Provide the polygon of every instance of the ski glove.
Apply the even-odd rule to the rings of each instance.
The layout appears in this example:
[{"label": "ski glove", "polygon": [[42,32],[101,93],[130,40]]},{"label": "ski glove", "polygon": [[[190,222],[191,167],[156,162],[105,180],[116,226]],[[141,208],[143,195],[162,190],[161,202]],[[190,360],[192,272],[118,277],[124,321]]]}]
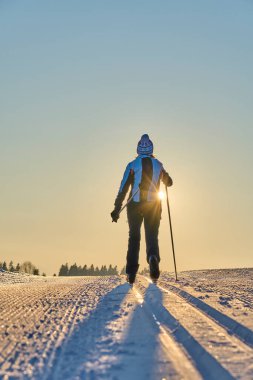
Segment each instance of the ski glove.
[{"label": "ski glove", "polygon": [[166,171],[163,175],[163,176],[162,180],[165,186],[168,187],[172,186],[173,185],[173,181],[172,179]]},{"label": "ski glove", "polygon": [[112,222],[118,223],[117,222],[119,218],[119,211],[116,209],[115,209],[111,212]]}]

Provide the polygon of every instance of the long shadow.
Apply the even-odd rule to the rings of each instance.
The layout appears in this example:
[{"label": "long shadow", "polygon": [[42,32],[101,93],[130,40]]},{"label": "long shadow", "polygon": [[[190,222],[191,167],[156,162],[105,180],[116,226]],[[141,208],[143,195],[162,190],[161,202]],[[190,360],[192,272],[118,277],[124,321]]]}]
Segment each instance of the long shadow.
[{"label": "long shadow", "polygon": [[229,334],[234,335],[239,339],[249,346],[253,348],[253,331],[236,321],[230,317],[222,313],[216,309],[187,292],[172,285],[165,283],[166,289],[167,289],[177,294],[186,300],[191,304],[199,309],[213,319],[217,323],[221,326],[226,329]]},{"label": "long shadow", "polygon": [[205,380],[218,380],[216,379],[229,380],[234,379],[234,377],[207,351],[205,349],[179,322],[163,305],[163,295],[160,289],[153,285],[149,285],[146,292],[145,300],[163,326],[178,343],[182,345],[191,358],[194,363],[196,368]]},{"label": "long shadow", "polygon": [[[108,329],[108,325],[119,317],[119,313],[120,307],[129,290],[129,285],[125,284],[118,286],[108,293],[101,299],[96,308],[87,319],[78,324],[71,334],[66,340],[57,350],[54,362],[49,372],[43,377],[49,380],[57,379],[63,379],[65,380],[78,378],[81,379],[96,379],[96,368],[101,355],[105,355],[115,351],[114,342],[111,338],[111,334]],[[108,352],[105,351],[107,347]]]},{"label": "long shadow", "polygon": [[171,377],[176,373],[169,362],[165,363],[161,363],[162,358],[160,354],[162,350],[159,337],[160,333],[160,329],[157,323],[155,322],[152,311],[148,304],[147,294],[146,296],[145,294],[143,303],[137,305],[132,314],[132,318],[129,323],[123,341],[122,341],[117,354],[118,359],[114,366],[105,374],[105,379],[114,379],[127,380],[131,379],[136,380],[150,380],[161,379]]},{"label": "long shadow", "polygon": [[90,316],[85,320],[77,325],[73,332],[57,350],[55,360],[51,369],[44,378],[49,380],[62,379],[67,380],[75,378],[89,380],[101,379],[140,380],[150,380],[173,377],[173,364],[168,362],[161,362],[161,345],[159,337],[160,329],[153,316],[153,312],[158,320],[170,334],[188,353],[201,375],[207,380],[219,379],[226,380],[234,379],[229,372],[194,339],[190,334],[170,313],[163,305],[163,294],[159,288],[150,284],[146,291],[143,304],[139,304],[133,311],[131,320],[126,331],[124,339],[119,342],[111,337],[112,331],[107,327],[122,315],[121,305],[129,290],[129,284],[118,286],[104,296]]}]

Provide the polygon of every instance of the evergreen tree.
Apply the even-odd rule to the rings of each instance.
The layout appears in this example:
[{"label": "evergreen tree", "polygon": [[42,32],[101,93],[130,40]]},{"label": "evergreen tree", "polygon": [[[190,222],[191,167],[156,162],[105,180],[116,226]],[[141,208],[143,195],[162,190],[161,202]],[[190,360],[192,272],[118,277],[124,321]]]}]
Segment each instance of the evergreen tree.
[{"label": "evergreen tree", "polygon": [[75,262],[74,264],[70,266],[69,272],[69,276],[77,276],[78,274],[78,270],[77,265]]},{"label": "evergreen tree", "polygon": [[14,267],[12,259],[9,264],[9,270],[10,272],[14,272],[15,268]]},{"label": "evergreen tree", "polygon": [[89,269],[89,276],[94,276],[94,266],[93,263]]},{"label": "evergreen tree", "polygon": [[87,276],[88,271],[87,266],[88,265],[84,265],[82,270],[83,276]]},{"label": "evergreen tree", "polygon": [[69,272],[68,263],[64,264],[66,265],[63,264],[60,269],[59,272],[59,276],[68,276],[69,274]]},{"label": "evergreen tree", "polygon": [[9,270],[7,269],[7,265],[5,261],[4,261],[2,265],[2,269],[5,271]]},{"label": "evergreen tree", "polygon": [[20,270],[20,264],[18,263],[15,268],[15,272],[18,272],[19,274]]}]

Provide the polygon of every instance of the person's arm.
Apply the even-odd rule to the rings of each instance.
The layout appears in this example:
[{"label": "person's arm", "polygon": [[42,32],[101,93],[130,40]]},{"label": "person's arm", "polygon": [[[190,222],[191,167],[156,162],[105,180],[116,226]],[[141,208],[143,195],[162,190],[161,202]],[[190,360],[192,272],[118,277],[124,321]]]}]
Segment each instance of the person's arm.
[{"label": "person's arm", "polygon": [[117,222],[119,218],[119,212],[122,206],[122,204],[128,191],[133,179],[133,171],[130,164],[128,164],[125,170],[117,196],[115,200],[114,207],[114,209],[111,214],[112,220],[113,222]]},{"label": "person's arm", "polygon": [[161,177],[161,179],[165,186],[169,187],[173,185],[173,181],[171,177],[169,175],[165,170],[166,169],[162,168]]}]

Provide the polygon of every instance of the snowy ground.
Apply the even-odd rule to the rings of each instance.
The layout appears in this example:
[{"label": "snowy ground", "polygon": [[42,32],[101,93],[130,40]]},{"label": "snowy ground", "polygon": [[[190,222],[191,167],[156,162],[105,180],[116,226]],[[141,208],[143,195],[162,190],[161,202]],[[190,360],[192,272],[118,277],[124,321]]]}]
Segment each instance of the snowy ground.
[{"label": "snowy ground", "polygon": [[176,283],[171,274],[163,274],[158,286],[151,284],[147,278],[138,275],[138,280],[132,290],[122,277],[40,277],[0,272],[0,379],[40,379],[44,380],[65,379],[132,379],[136,380],[161,379],[253,379],[253,269],[239,269],[237,270],[216,270],[183,272],[179,274],[180,281]]}]

